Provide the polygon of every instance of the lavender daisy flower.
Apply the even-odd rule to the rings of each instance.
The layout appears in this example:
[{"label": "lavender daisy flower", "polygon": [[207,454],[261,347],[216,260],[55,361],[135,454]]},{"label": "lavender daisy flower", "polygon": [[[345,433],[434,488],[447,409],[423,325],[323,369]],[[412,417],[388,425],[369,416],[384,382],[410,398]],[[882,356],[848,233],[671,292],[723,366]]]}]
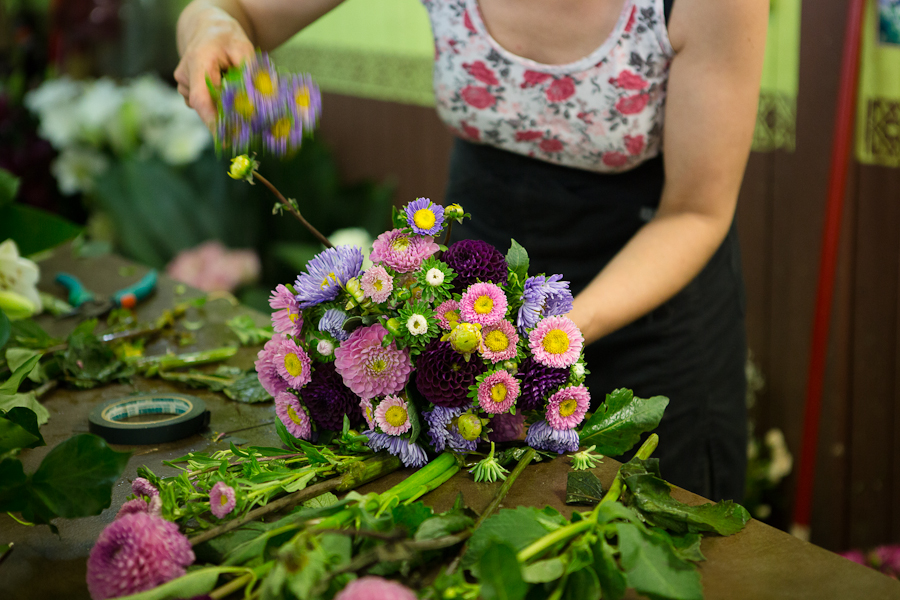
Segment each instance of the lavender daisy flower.
[{"label": "lavender daisy flower", "polygon": [[436,340],[427,346],[419,356],[416,366],[416,388],[432,404],[445,407],[459,407],[469,403],[468,390],[471,385],[475,384],[477,376],[485,371],[486,367],[479,357],[473,356],[467,361],[463,355],[454,350],[450,343]]},{"label": "lavender daisy flower", "polygon": [[243,66],[242,79],[246,93],[261,115],[267,120],[273,120],[279,117],[285,106],[284,99],[280,93],[279,75],[266,54],[260,52],[254,60],[249,61]]},{"label": "lavender daisy flower", "polygon": [[344,416],[348,416],[351,426],[355,428],[363,423],[363,415],[359,408],[360,398],[345,386],[340,375],[336,372],[334,363],[318,363],[313,373],[312,379],[303,389],[299,391],[301,399],[314,423],[320,428],[332,431],[341,431]]},{"label": "lavender daisy flower", "polygon": [[279,284],[272,293],[269,299],[269,305],[273,309],[272,318],[273,327],[275,332],[295,336],[299,336],[301,332],[303,324],[303,317],[295,297],[284,285]]},{"label": "lavender daisy flower", "polygon": [[297,293],[296,297],[300,308],[308,308],[329,300],[334,300],[348,280],[359,275],[362,267],[363,257],[361,249],[357,247],[343,246],[337,246],[325,250],[308,262],[307,272],[299,275],[294,286]]},{"label": "lavender daisy flower", "polygon": [[255,365],[260,383],[267,392],[274,397],[279,393],[287,390],[289,386],[287,382],[280,376],[277,366],[277,355],[280,350],[283,343],[283,336],[276,333],[264,346],[259,352]]},{"label": "lavender daisy flower", "polygon": [[232,116],[226,119],[220,119],[216,127],[216,138],[219,145],[223,148],[230,148],[234,154],[239,154],[246,152],[249,148],[252,135],[252,130],[249,122],[239,117]]},{"label": "lavender daisy flower", "polygon": [[282,392],[275,397],[275,406],[276,414],[282,423],[291,435],[298,439],[309,441],[312,436],[312,428],[309,414],[307,410],[293,393],[289,392]]},{"label": "lavender daisy flower", "polygon": [[444,221],[444,210],[443,206],[433,203],[427,198],[417,198],[415,201],[408,203],[404,209],[408,224],[413,231],[418,235],[431,236],[435,236],[443,229]]},{"label": "lavender daisy flower", "polygon": [[158,496],[159,492],[156,487],[151,484],[150,481],[142,477],[137,477],[132,482],[132,492],[135,496],[142,497],[151,497]]},{"label": "lavender daisy flower", "polygon": [[218,481],[212,488],[209,495],[210,509],[214,516],[219,518],[223,518],[233,511],[236,505],[236,497],[234,488],[230,487],[222,481]]},{"label": "lavender daisy flower", "polygon": [[305,128],[310,129],[314,127],[321,113],[321,95],[318,87],[309,75],[301,74],[295,74],[289,79],[283,80],[286,89],[283,95],[287,100],[294,117],[302,122]]},{"label": "lavender daisy flower", "polygon": [[303,128],[301,123],[290,116],[282,116],[269,124],[262,132],[262,139],[264,147],[270,152],[277,156],[284,156],[295,151],[301,146],[303,137]]},{"label": "lavender daisy flower", "polygon": [[526,444],[538,450],[551,451],[560,454],[567,452],[574,452],[578,450],[580,442],[578,433],[575,429],[557,430],[545,421],[541,420],[531,425],[528,430],[525,440]]},{"label": "lavender daisy flower", "polygon": [[401,229],[393,229],[379,235],[374,242],[370,258],[373,263],[383,263],[399,273],[409,273],[419,269],[423,261],[439,250],[439,246],[435,243],[431,237],[405,234]]},{"label": "lavender daisy flower", "polygon": [[436,406],[430,411],[421,414],[429,426],[428,433],[434,449],[438,452],[442,452],[447,448],[457,452],[473,452],[477,447],[478,439],[467,440],[461,436],[455,423],[456,419],[470,407],[445,408],[440,406]]},{"label": "lavender daisy flower", "polygon": [[177,525],[158,516],[144,512],[134,512],[123,516],[106,527],[100,535],[90,553],[87,564],[87,583],[91,597],[95,600],[101,600],[129,595],[148,590],[185,574],[185,568],[193,562],[195,557],[188,539],[179,532]]},{"label": "lavender daisy flower", "polygon": [[531,357],[526,357],[519,366],[518,375],[522,382],[520,387],[521,393],[517,403],[522,410],[542,410],[545,397],[568,381],[568,370],[559,368],[546,367]]},{"label": "lavender daisy flower", "polygon": [[325,311],[318,325],[318,330],[329,334],[342,343],[351,335],[343,329],[343,324],[347,318],[347,314],[339,309],[332,308]]},{"label": "lavender daisy flower", "polygon": [[404,388],[413,368],[408,349],[398,349],[393,341],[386,347],[381,344],[388,332],[383,325],[377,323],[373,325],[356,329],[342,345],[335,350],[335,368],[343,379],[345,385],[362,398],[370,398],[399,392]]},{"label": "lavender daisy flower", "polygon": [[542,275],[533,276],[527,279],[524,284],[523,303],[519,310],[517,321],[517,326],[522,334],[536,325],[542,317],[565,315],[572,309],[573,297],[569,288],[569,281],[562,281],[562,275],[556,274],[549,277]]},{"label": "lavender daisy flower", "polygon": [[420,467],[425,465],[428,461],[427,456],[423,448],[415,443],[411,443],[405,438],[376,432],[371,430],[368,430],[362,433],[369,438],[369,446],[374,451],[386,450],[391,454],[400,458],[405,467]]},{"label": "lavender daisy flower", "polygon": [[365,576],[352,581],[334,597],[334,600],[416,600],[416,595],[413,591],[399,583],[375,576]]},{"label": "lavender daisy flower", "polygon": [[227,128],[238,124],[247,126],[247,131],[252,133],[251,125],[260,120],[260,112],[255,102],[243,87],[226,81],[223,86],[221,97],[222,110],[219,120],[220,125]]},{"label": "lavender daisy flower", "polygon": [[459,293],[478,281],[494,283],[501,286],[506,283],[508,275],[506,260],[498,250],[488,243],[478,240],[460,240],[449,247],[447,251],[443,254],[442,259],[457,275],[453,282],[453,291]]}]

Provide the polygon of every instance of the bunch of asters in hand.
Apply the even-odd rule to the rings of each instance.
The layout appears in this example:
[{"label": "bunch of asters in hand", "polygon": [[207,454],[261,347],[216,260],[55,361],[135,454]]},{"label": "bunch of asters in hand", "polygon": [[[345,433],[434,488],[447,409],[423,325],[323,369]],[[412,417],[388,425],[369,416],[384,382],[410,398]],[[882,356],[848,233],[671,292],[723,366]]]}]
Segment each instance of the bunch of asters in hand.
[{"label": "bunch of asters in hand", "polygon": [[303,137],[315,128],[321,112],[321,96],[318,88],[309,75],[278,72],[266,53],[258,53],[254,59],[246,62],[239,68],[231,68],[224,74],[219,88],[209,87],[217,106],[218,115],[215,133],[218,148],[231,150],[233,154],[240,154],[252,147],[262,147],[275,156],[285,156],[295,151],[300,147]]},{"label": "bunch of asters in hand", "polygon": [[257,368],[261,382],[275,397],[278,416],[292,436],[310,440],[323,430],[340,431],[345,415],[353,426],[362,426],[373,450],[386,449],[411,467],[427,463],[429,451],[473,452],[481,442],[521,439],[537,449],[561,452],[578,450],[577,429],[590,405],[590,395],[584,386],[583,335],[565,315],[572,307],[572,294],[560,275],[528,277],[528,254],[515,241],[506,257],[486,242],[462,239],[446,248],[435,241],[435,236],[467,216],[458,205],[443,207],[421,197],[394,212],[394,228],[378,236],[369,257],[373,265],[364,271],[362,250],[339,245],[315,256],[292,286],[278,285],[271,298],[275,335],[260,353]]}]

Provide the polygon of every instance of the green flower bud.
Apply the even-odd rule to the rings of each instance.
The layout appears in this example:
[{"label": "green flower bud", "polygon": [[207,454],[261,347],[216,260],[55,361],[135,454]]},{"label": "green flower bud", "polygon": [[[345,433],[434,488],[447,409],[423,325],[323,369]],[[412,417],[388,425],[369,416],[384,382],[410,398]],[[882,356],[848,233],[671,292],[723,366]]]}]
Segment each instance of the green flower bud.
[{"label": "green flower bud", "polygon": [[482,429],[482,422],[480,418],[473,414],[463,414],[458,418],[457,425],[460,435],[465,439],[471,441],[477,439],[481,435]]},{"label": "green flower bud", "polygon": [[245,180],[252,183],[253,176],[253,172],[258,165],[257,161],[250,158],[245,154],[237,156],[232,159],[228,175],[232,178],[238,180]]},{"label": "green flower bud", "polygon": [[480,324],[465,323],[461,323],[449,334],[449,340],[452,346],[456,351],[464,354],[468,354],[476,351],[481,343],[482,337]]},{"label": "green flower bud", "polygon": [[399,337],[401,333],[401,325],[400,321],[396,318],[389,318],[385,323],[385,327],[389,332],[395,336]]},{"label": "green flower bud", "polygon": [[444,217],[449,220],[455,219],[458,220],[462,219],[464,216],[464,211],[460,205],[456,203],[446,206],[444,212]]},{"label": "green flower bud", "polygon": [[10,320],[16,320],[30,317],[37,312],[37,308],[34,303],[24,296],[15,292],[5,290],[0,292],[0,307]]},{"label": "green flower bud", "polygon": [[363,302],[365,298],[365,295],[361,287],[360,281],[357,277],[353,277],[347,281],[345,288],[348,293],[358,302]]}]

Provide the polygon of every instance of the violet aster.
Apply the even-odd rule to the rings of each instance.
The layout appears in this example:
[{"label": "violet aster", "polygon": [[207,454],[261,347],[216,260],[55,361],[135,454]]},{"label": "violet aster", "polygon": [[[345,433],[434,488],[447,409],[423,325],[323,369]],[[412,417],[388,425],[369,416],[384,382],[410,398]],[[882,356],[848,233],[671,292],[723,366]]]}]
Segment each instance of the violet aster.
[{"label": "violet aster", "polygon": [[[236,124],[245,125],[249,133],[253,125],[261,121],[260,113],[255,102],[241,85],[230,82],[224,82],[221,97],[222,111],[219,116],[219,122],[226,127]],[[247,139],[249,143],[249,134]]]},{"label": "violet aster", "polygon": [[240,117],[234,116],[227,118],[221,118],[216,126],[216,138],[217,142],[221,147],[231,149],[233,153],[237,154],[246,152],[249,148],[252,135],[252,131],[249,122]]},{"label": "violet aster", "polygon": [[517,354],[517,345],[519,338],[514,326],[510,322],[502,319],[498,324],[490,326],[484,327],[482,331],[482,345],[480,349],[481,354],[484,359],[489,361],[495,363],[513,359]]},{"label": "violet aster", "polygon": [[302,401],[315,425],[320,428],[332,431],[341,431],[344,415],[348,417],[351,427],[358,427],[363,421],[363,416],[359,408],[359,402],[360,398],[345,386],[341,377],[336,371],[334,363],[318,363],[314,369],[311,381],[299,392]]},{"label": "violet aster", "polygon": [[363,255],[360,247],[342,246],[336,246],[321,252],[308,262],[306,272],[299,275],[295,283],[296,297],[300,308],[307,308],[336,298],[347,281],[360,274],[363,261]]},{"label": "violet aster", "polygon": [[512,441],[520,439],[524,433],[524,427],[525,417],[523,411],[517,411],[517,414],[505,413],[494,415],[489,422],[488,426],[491,430],[488,434],[488,440],[496,443]]},{"label": "violet aster", "polygon": [[471,285],[463,292],[460,302],[460,316],[463,321],[480,324],[484,326],[495,325],[504,319],[508,305],[506,295],[500,287],[491,283],[479,282]]},{"label": "violet aster", "polygon": [[575,324],[569,318],[562,316],[552,316],[541,320],[529,334],[529,346],[536,360],[544,365],[557,368],[566,368],[576,363],[580,355],[584,342],[582,334]]},{"label": "violet aster", "polygon": [[427,198],[419,198],[407,204],[404,210],[409,227],[418,235],[431,236],[435,236],[443,229],[444,221],[444,210],[443,206],[433,203]]},{"label": "violet aster", "polygon": [[347,314],[339,309],[332,308],[325,311],[318,324],[318,330],[330,334],[338,341],[343,343],[351,334],[343,329],[343,325],[347,318]]},{"label": "violet aster", "polygon": [[442,260],[452,268],[457,275],[454,281],[454,292],[460,293],[470,285],[478,281],[491,282],[503,286],[507,281],[508,274],[506,260],[498,250],[488,243],[480,240],[460,240],[451,245],[443,255]]},{"label": "violet aster", "polygon": [[295,395],[289,391],[280,393],[275,398],[275,408],[276,414],[289,433],[296,438],[308,441],[312,438],[312,428],[309,414],[307,410]]},{"label": "violet aster", "polygon": [[272,322],[275,332],[295,336],[299,336],[301,332],[303,324],[303,317],[295,297],[286,286],[279,284],[272,293],[269,299],[269,305],[273,309],[272,318]]},{"label": "violet aster", "polygon": [[477,385],[477,397],[479,405],[484,411],[490,414],[501,414],[510,410],[519,394],[519,381],[505,370],[501,369],[491,373],[482,379]]},{"label": "violet aster", "polygon": [[416,600],[416,595],[413,591],[399,583],[376,576],[366,576],[350,582],[335,596],[333,600]]},{"label": "violet aster", "polygon": [[236,505],[236,496],[234,488],[227,485],[224,481],[219,481],[214,485],[209,494],[210,511],[218,518],[223,518],[232,512]]},{"label": "violet aster", "polygon": [[254,60],[247,61],[242,69],[242,82],[247,95],[260,114],[265,120],[270,121],[277,119],[285,110],[284,99],[280,92],[279,75],[266,54],[258,53]]},{"label": "violet aster", "polygon": [[300,389],[311,380],[312,366],[311,360],[305,349],[288,337],[282,337],[281,344],[275,356],[275,363],[280,377],[285,380],[290,388]]},{"label": "violet aster", "polygon": [[517,326],[520,332],[524,335],[526,331],[533,328],[542,317],[565,315],[572,309],[573,297],[569,288],[569,281],[562,281],[562,275],[556,274],[549,277],[542,275],[533,276],[527,279],[524,284],[524,291],[521,299],[523,303],[519,310],[517,318]]},{"label": "violet aster", "polygon": [[306,129],[312,129],[319,119],[321,112],[321,97],[320,90],[309,75],[303,74],[295,74],[289,77],[282,77],[283,84],[286,89],[282,94],[286,99],[295,118],[300,120]]},{"label": "violet aster", "polygon": [[400,273],[409,273],[419,269],[423,261],[439,250],[439,246],[435,243],[431,237],[408,234],[399,229],[394,229],[380,234],[373,243],[373,248],[369,258],[374,263],[382,263]]},{"label": "violet aster", "polygon": [[295,151],[301,146],[303,138],[303,129],[302,124],[299,120],[295,120],[291,115],[285,115],[276,119],[265,127],[262,132],[262,138],[263,146],[271,153],[277,156],[285,156]]},{"label": "violet aster", "polygon": [[185,574],[185,568],[193,562],[195,557],[188,539],[179,532],[177,525],[158,516],[144,512],[134,512],[123,516],[110,524],[102,531],[90,553],[87,563],[87,583],[91,597],[95,600],[101,600],[129,595],[148,590]]},{"label": "violet aster", "polygon": [[371,298],[371,300],[377,304],[381,304],[387,300],[393,290],[393,279],[389,273],[380,265],[374,265],[365,271],[360,281],[361,286],[365,296]]},{"label": "violet aster", "polygon": [[406,438],[402,437],[385,434],[370,430],[363,432],[369,439],[369,446],[374,451],[386,450],[391,454],[400,458],[405,467],[420,467],[425,465],[428,461],[427,456],[423,448],[417,444],[409,442]]},{"label": "violet aster", "polygon": [[442,302],[435,310],[435,315],[438,317],[440,326],[444,329],[449,331],[458,324],[460,317],[460,313],[459,302],[453,299]]},{"label": "violet aster", "polygon": [[345,385],[362,398],[369,398],[399,392],[404,388],[413,368],[408,349],[399,349],[393,341],[385,347],[381,344],[387,332],[383,325],[377,323],[369,326],[357,328],[341,346],[335,350],[335,368],[343,379]]},{"label": "violet aster", "polygon": [[400,397],[393,395],[388,395],[379,403],[375,411],[375,421],[382,431],[387,434],[397,436],[407,432],[411,427],[408,404]]},{"label": "violet aster", "polygon": [[449,408],[435,405],[432,410],[421,413],[428,425],[428,433],[435,451],[442,452],[447,448],[457,452],[470,452],[476,450],[478,439],[467,440],[461,436],[456,423],[456,419],[471,407],[465,405],[461,407]]},{"label": "violet aster", "polygon": [[560,454],[577,451],[580,443],[578,432],[574,429],[560,430],[555,429],[545,421],[541,420],[531,425],[528,429],[525,440],[526,444],[538,450],[542,450],[556,452]]},{"label": "violet aster", "polygon": [[463,355],[455,351],[449,342],[435,340],[429,344],[417,359],[415,384],[418,391],[430,402],[438,406],[451,407],[458,407],[469,403],[468,388],[475,383],[476,377],[485,371],[486,367],[480,357],[472,356],[467,362]]},{"label": "violet aster", "polygon": [[554,368],[543,365],[531,357],[527,357],[520,363],[517,376],[521,381],[521,393],[516,405],[523,410],[542,410],[544,406],[544,401],[548,394],[567,382],[568,378],[568,371],[563,368]]},{"label": "violet aster", "polygon": [[559,390],[550,397],[545,413],[546,421],[554,428],[559,430],[572,429],[581,422],[590,406],[590,394],[586,387],[580,385],[565,387]]},{"label": "violet aster", "polygon": [[255,365],[259,380],[264,389],[273,397],[289,388],[288,384],[279,374],[277,366],[277,355],[281,348],[283,341],[283,336],[276,333],[264,346],[258,353]]}]

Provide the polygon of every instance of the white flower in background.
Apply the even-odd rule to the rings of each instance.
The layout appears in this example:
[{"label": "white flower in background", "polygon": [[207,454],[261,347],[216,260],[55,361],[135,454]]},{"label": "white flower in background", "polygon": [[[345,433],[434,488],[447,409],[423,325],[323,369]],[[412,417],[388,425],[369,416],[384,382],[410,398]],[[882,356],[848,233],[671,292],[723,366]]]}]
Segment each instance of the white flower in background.
[{"label": "white flower in background", "polygon": [[24,99],[25,106],[39,118],[39,135],[49,141],[54,148],[61,150],[74,143],[78,140],[81,127],[78,115],[78,99],[83,92],[84,84],[72,80],[67,77],[60,78],[46,81],[36,89],[27,93]]},{"label": "white flower in background", "polygon": [[335,246],[339,246],[344,245],[360,247],[362,249],[364,258],[362,269],[364,271],[374,265],[368,258],[371,252],[374,240],[365,228],[357,227],[345,228],[334,231],[328,238],[331,243]]},{"label": "white flower in background", "polygon": [[85,140],[95,144],[100,145],[108,141],[107,128],[118,120],[120,111],[125,100],[124,90],[110,78],[105,77],[96,80],[89,84],[79,99],[77,105],[77,115],[82,128],[82,135]]},{"label": "white flower in background", "polygon": [[783,433],[780,429],[774,428],[766,432],[765,443],[769,450],[771,461],[769,465],[767,475],[770,482],[777,483],[791,472],[793,463],[792,456],[787,447]]},{"label": "white flower in background", "polygon": [[81,192],[88,192],[92,190],[96,180],[109,166],[109,160],[106,155],[92,148],[85,146],[75,146],[64,149],[51,165],[51,171],[57,181],[60,191],[64,194],[69,195]]},{"label": "white flower in background", "polygon": [[182,104],[183,108],[190,112],[179,114],[162,130],[162,134],[154,141],[153,145],[163,160],[172,165],[184,165],[195,161],[199,156],[212,142],[212,135],[197,113]]},{"label": "white flower in background", "polygon": [[10,318],[25,318],[42,310],[42,303],[36,287],[40,273],[38,266],[32,261],[20,256],[18,247],[13,240],[9,239],[0,244],[0,306]]}]

